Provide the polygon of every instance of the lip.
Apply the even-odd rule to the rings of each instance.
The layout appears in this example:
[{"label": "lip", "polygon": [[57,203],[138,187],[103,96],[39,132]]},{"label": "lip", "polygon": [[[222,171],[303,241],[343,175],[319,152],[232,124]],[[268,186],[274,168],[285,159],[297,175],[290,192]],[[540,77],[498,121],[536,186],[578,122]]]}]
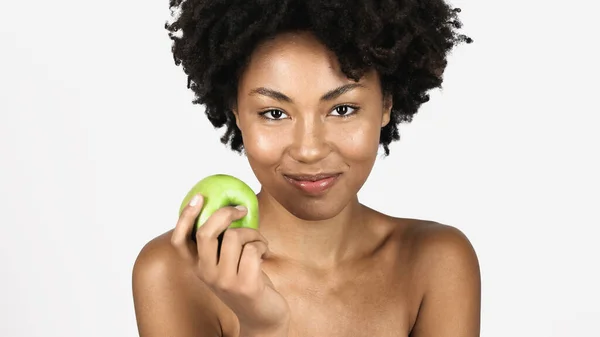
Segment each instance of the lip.
[{"label": "lip", "polygon": [[300,181],[310,181],[314,182],[319,180],[326,179],[332,177],[337,176],[341,173],[327,173],[309,174],[305,174],[299,173],[301,174],[284,174],[285,177],[295,180]]},{"label": "lip", "polygon": [[303,192],[310,195],[319,195],[323,194],[331,188],[337,181],[341,173],[322,173],[318,174],[287,174],[283,176],[289,183]]}]

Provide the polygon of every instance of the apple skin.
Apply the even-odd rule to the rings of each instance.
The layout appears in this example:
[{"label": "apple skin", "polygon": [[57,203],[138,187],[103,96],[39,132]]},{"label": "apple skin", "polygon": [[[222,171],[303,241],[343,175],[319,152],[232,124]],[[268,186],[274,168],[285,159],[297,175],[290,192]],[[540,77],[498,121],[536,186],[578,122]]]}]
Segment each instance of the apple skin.
[{"label": "apple skin", "polygon": [[217,210],[223,207],[241,205],[247,208],[247,214],[242,218],[232,222],[228,228],[250,228],[258,230],[259,226],[259,220],[258,201],[255,193],[245,182],[233,176],[224,174],[216,174],[205,177],[194,185],[182,201],[179,211],[179,216],[193,196],[199,193],[203,196],[204,200],[202,209],[194,224],[194,231],[204,224],[209,217]]}]

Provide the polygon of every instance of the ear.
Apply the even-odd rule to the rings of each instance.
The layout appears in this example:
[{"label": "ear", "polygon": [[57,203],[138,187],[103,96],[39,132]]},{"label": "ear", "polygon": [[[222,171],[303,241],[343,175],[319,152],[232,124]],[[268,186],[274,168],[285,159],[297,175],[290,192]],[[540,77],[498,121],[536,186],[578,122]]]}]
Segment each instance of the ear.
[{"label": "ear", "polygon": [[391,111],[393,104],[392,94],[389,94],[384,97],[383,106],[382,124],[381,125],[382,128],[386,126],[390,121],[391,115]]},{"label": "ear", "polygon": [[240,129],[239,114],[237,109],[238,108],[234,106],[231,108],[231,112],[233,113],[235,120],[237,128]]}]

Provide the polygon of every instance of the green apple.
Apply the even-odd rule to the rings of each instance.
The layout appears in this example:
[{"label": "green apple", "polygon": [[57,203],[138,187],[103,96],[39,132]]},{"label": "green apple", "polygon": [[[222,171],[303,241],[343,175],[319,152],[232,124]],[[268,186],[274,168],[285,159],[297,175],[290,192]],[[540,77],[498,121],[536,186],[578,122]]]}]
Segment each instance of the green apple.
[{"label": "green apple", "polygon": [[247,208],[247,214],[242,218],[233,222],[228,228],[238,228],[242,227],[249,228],[258,229],[259,225],[258,200],[255,193],[246,183],[239,179],[230,175],[222,174],[216,174],[204,178],[195,184],[190,190],[183,200],[178,213],[180,214],[194,195],[200,193],[204,199],[202,209],[194,224],[194,231],[204,224],[209,217],[217,210],[223,207],[240,205]]}]

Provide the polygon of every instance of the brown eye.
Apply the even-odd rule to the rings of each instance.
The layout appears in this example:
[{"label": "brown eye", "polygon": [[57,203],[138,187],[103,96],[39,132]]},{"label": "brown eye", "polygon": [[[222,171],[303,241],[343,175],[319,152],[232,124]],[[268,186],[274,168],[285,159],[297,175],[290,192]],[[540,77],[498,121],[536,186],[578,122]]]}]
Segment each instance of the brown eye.
[{"label": "brown eye", "polygon": [[283,111],[275,109],[271,109],[273,110],[268,110],[261,113],[260,115],[266,119],[275,120],[281,119],[282,117],[286,116],[284,112],[283,114]]},{"label": "brown eye", "polygon": [[347,105],[343,105],[333,108],[335,109],[331,112],[333,113],[343,117],[351,115],[355,113],[358,109],[358,108]]},{"label": "brown eye", "polygon": [[280,117],[284,114],[279,110],[273,110],[270,112],[272,117],[276,119],[282,118]]},{"label": "brown eye", "polygon": [[348,111],[348,107],[346,106],[341,106],[336,108],[336,112],[341,115],[345,115]]}]

